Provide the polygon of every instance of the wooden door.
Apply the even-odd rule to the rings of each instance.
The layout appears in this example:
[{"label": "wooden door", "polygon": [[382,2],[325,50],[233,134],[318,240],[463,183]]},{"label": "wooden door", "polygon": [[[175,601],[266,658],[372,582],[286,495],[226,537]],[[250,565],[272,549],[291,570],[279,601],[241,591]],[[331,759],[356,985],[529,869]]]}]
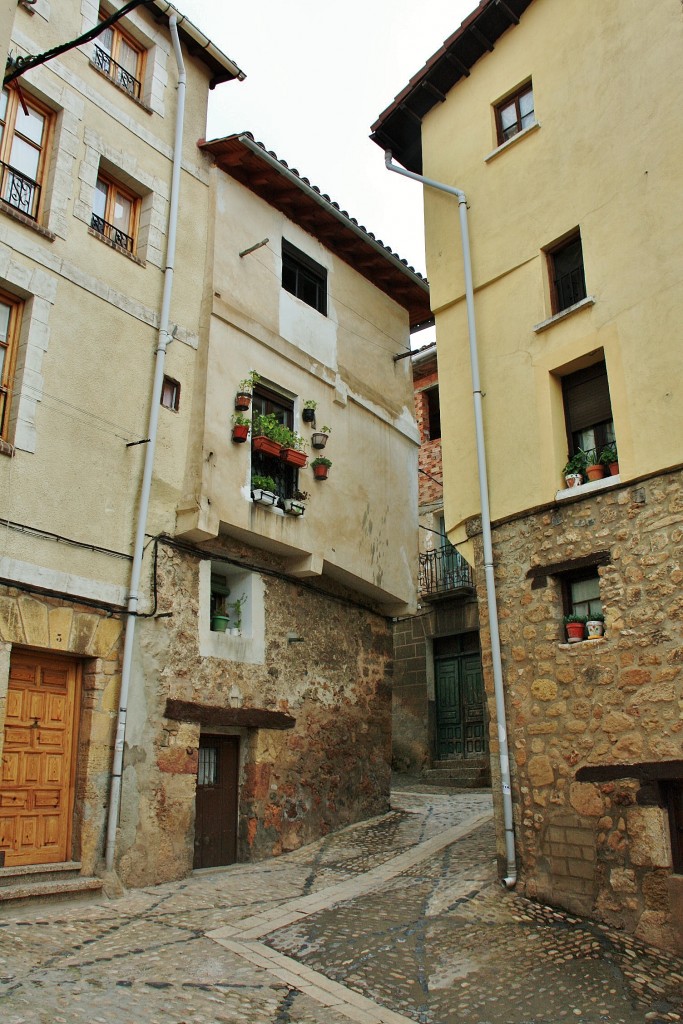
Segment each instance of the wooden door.
[{"label": "wooden door", "polygon": [[70,659],[16,652],[11,657],[0,784],[0,849],[4,854],[5,866],[64,862],[70,858],[74,789],[73,752],[75,748],[79,682],[78,663]]},{"label": "wooden door", "polygon": [[231,864],[236,861],[237,845],[237,817],[239,762],[239,738],[229,736],[207,736],[200,737],[196,795],[196,806],[194,852],[194,868],[204,868]]},{"label": "wooden door", "polygon": [[435,678],[437,759],[460,758],[475,758],[485,756],[487,749],[487,733],[483,681],[477,634],[465,634],[454,637],[438,638],[435,642]]},{"label": "wooden door", "polygon": [[436,713],[437,723],[437,755],[439,759],[446,759],[450,757],[460,757],[464,756],[461,683],[458,658],[438,659],[435,664]]}]

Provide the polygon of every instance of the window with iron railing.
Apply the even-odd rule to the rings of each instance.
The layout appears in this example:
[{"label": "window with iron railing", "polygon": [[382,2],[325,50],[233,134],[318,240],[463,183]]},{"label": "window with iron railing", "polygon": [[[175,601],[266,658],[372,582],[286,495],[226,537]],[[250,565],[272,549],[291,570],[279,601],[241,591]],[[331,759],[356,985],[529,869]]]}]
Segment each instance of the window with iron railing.
[{"label": "window with iron railing", "polygon": [[3,89],[0,98],[0,169],[1,173],[0,196],[5,203],[34,220],[38,219],[41,196],[41,182],[44,178],[46,163],[46,144],[49,132],[50,113],[22,92],[21,98],[16,89]]},{"label": "window with iron railing", "polygon": [[139,199],[120,185],[107,175],[100,173],[96,184],[91,225],[92,229],[133,255],[135,248],[135,238],[139,206]]},{"label": "window with iron railing", "polygon": [[[144,48],[119,27],[118,23],[104,30],[99,36],[95,45],[92,60],[94,65],[118,85],[137,99],[141,97],[141,83],[144,65]],[[100,10],[99,15],[101,22],[109,16],[105,10]]]},{"label": "window with iron railing", "polygon": [[581,237],[578,231],[557,246],[547,250],[551,289],[551,299],[552,313],[556,314],[581,301],[587,296]]},{"label": "window with iron railing", "polygon": [[472,589],[474,585],[472,568],[454,546],[448,543],[439,548],[419,554],[419,589],[422,594],[430,595],[450,592],[463,589]]}]

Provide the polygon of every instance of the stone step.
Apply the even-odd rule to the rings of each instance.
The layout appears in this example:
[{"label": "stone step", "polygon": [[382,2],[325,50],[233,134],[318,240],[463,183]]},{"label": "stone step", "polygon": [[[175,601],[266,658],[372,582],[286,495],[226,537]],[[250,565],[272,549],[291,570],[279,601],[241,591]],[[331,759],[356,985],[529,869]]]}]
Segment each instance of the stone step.
[{"label": "stone step", "polygon": [[77,862],[66,862],[58,864],[30,865],[0,868],[0,904],[38,900],[43,901],[55,901],[66,898],[71,899],[95,894],[103,888],[103,879],[80,875],[81,864]]},{"label": "stone step", "polygon": [[12,866],[0,868],[0,890],[6,886],[13,886],[20,882],[28,881],[35,882],[54,880],[55,878],[66,879],[73,877],[79,877],[82,866],[80,862],[68,861],[50,864],[37,864]]},{"label": "stone step", "polygon": [[439,766],[422,772],[421,778],[423,782],[428,784],[453,788],[481,788],[490,787],[491,783],[490,776],[490,767],[488,761],[480,764],[468,761],[462,761],[456,762],[452,761],[448,763],[455,767],[441,767],[445,762],[438,762]]},{"label": "stone step", "polygon": [[432,761],[432,770],[458,770],[462,768],[471,769],[484,769],[489,770],[490,766],[490,762],[488,757],[480,757],[476,758],[451,758]]}]

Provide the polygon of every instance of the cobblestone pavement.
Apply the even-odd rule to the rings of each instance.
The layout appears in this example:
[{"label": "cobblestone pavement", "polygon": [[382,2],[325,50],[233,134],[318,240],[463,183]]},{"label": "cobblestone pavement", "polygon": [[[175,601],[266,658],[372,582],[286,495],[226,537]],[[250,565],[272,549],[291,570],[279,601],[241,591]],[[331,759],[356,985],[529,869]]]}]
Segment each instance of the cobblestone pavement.
[{"label": "cobblestone pavement", "polygon": [[183,881],[131,892],[116,900],[30,905],[0,912],[0,1019],[3,1024],[322,1024],[412,1024],[559,1024],[643,1024],[683,1020],[683,961],[654,950],[609,929],[530,902],[501,889],[495,879],[490,793],[452,793],[405,785],[393,795],[392,812],[270,862],[196,873]]}]

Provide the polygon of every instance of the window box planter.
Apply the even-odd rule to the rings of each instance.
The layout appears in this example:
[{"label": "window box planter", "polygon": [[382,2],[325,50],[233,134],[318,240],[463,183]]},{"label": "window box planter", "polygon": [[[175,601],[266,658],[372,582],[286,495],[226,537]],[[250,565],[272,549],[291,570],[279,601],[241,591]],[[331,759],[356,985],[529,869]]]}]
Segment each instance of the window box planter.
[{"label": "window box planter", "polygon": [[254,437],[252,442],[254,450],[262,452],[265,454],[277,457],[280,455],[281,445],[280,443],[264,435],[259,435]]},{"label": "window box planter", "polygon": [[274,492],[261,488],[256,487],[252,491],[252,498],[255,503],[270,507],[275,506],[278,500],[278,496]]},{"label": "window box planter", "polygon": [[286,514],[294,516],[303,516],[306,507],[299,501],[293,498],[285,498],[283,501],[284,510]]},{"label": "window box planter", "polygon": [[306,453],[297,449],[288,447],[281,447],[279,451],[279,457],[285,464],[300,468],[306,466],[307,462],[307,457]]}]

